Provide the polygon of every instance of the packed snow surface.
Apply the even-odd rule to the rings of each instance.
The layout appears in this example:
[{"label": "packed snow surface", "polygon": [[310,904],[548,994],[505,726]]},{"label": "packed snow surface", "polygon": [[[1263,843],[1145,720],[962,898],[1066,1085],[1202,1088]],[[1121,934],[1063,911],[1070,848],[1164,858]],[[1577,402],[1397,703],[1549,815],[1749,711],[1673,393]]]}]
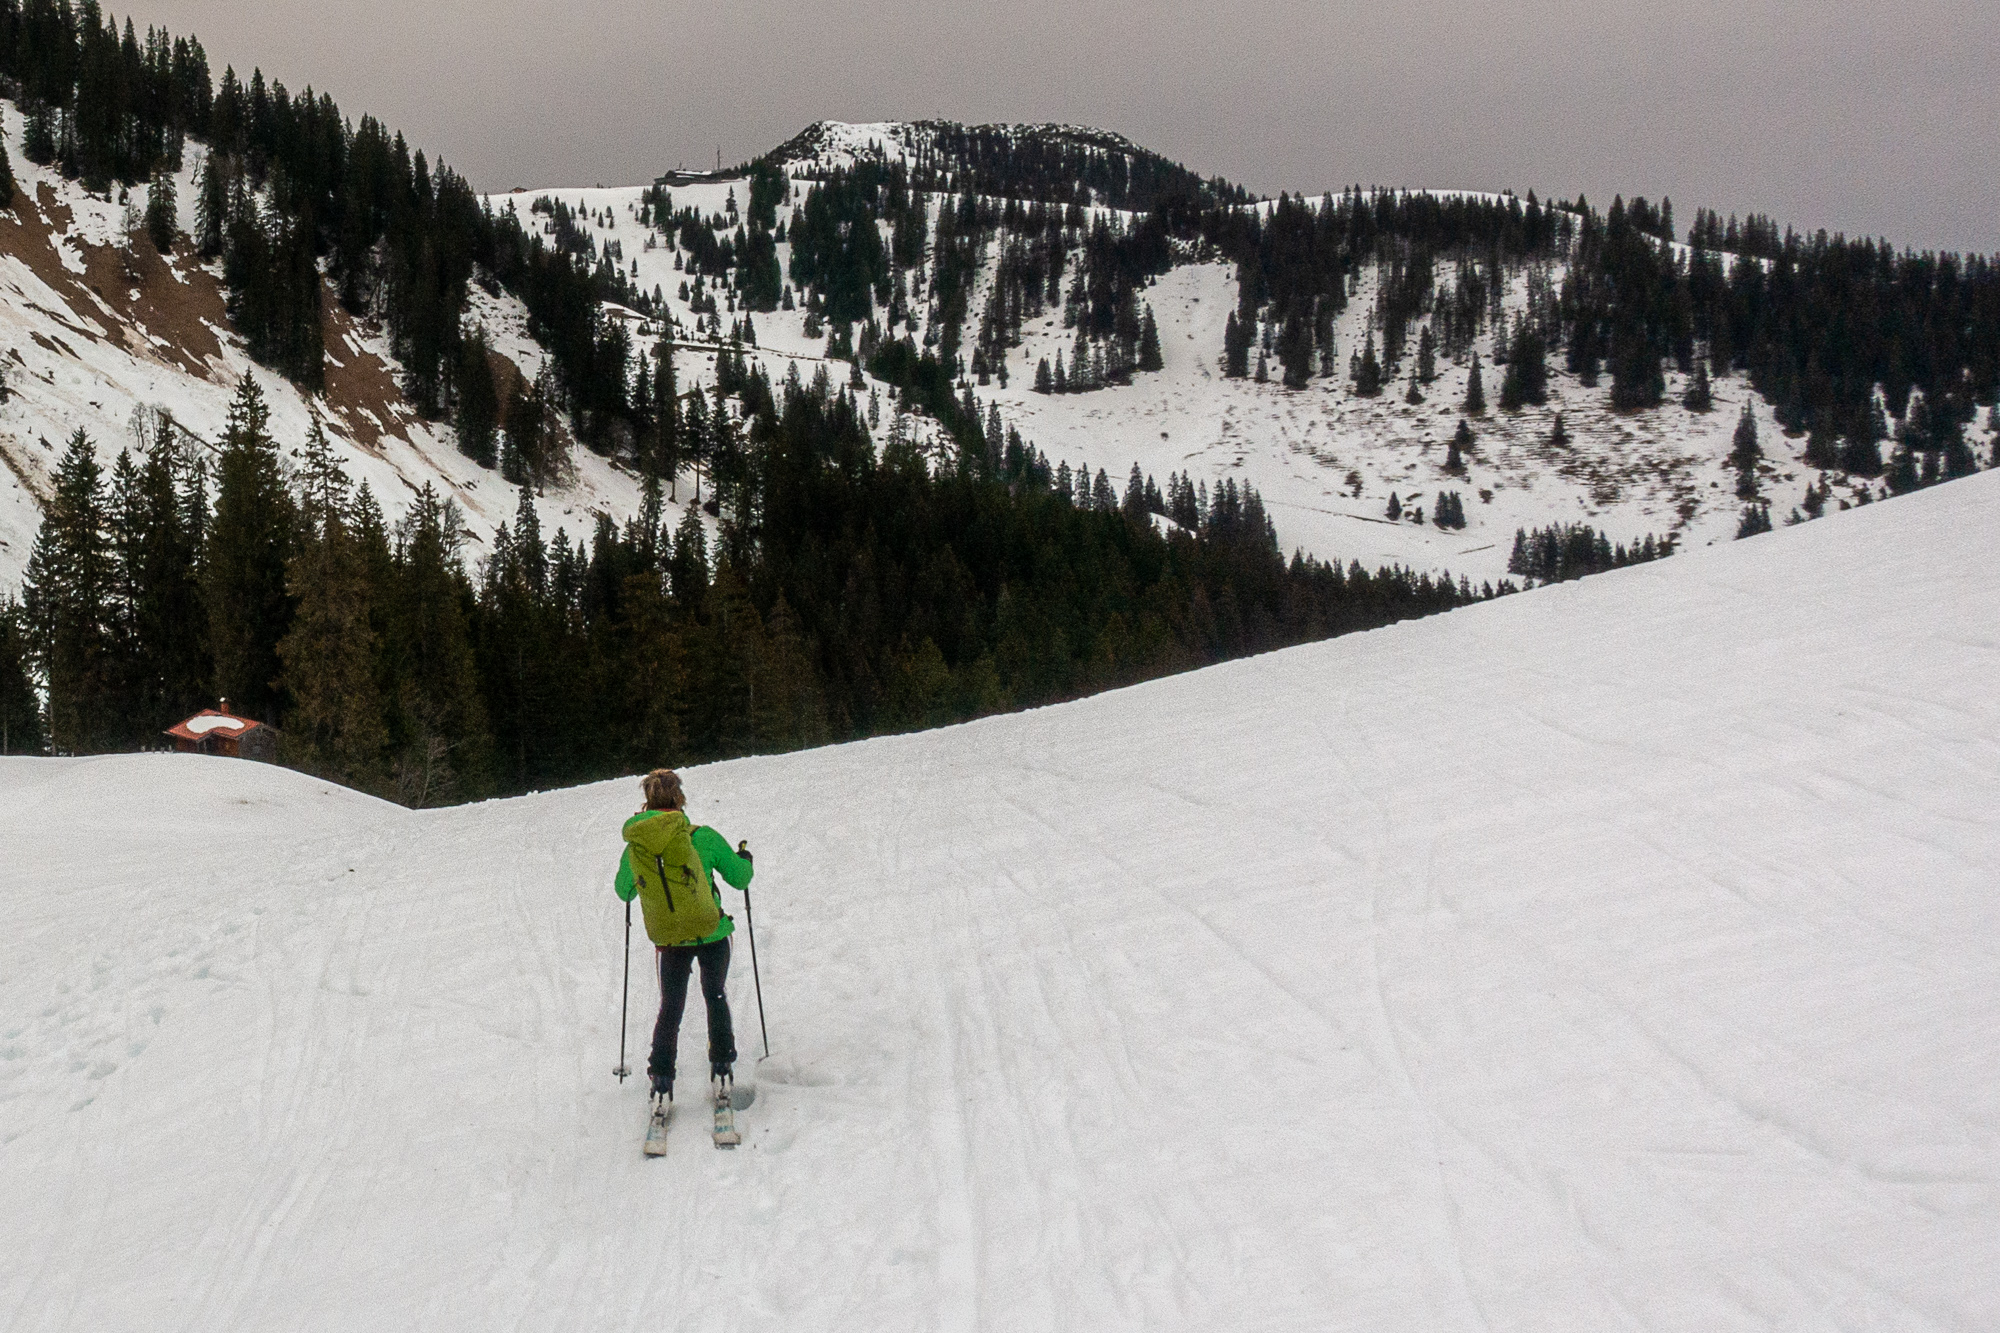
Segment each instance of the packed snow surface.
[{"label": "packed snow surface", "polygon": [[[2000,893],[2000,477],[1984,476],[1751,541],[1018,717],[688,773],[696,815],[755,848],[758,943],[773,1046],[735,1153],[712,1149],[698,1102],[683,1101],[664,1160],[641,1159],[645,1090],[615,1081],[624,915],[608,887],[633,781],[440,812],[409,813],[270,767],[192,756],[0,763],[0,1326],[10,1330],[383,1328],[1676,1330],[2000,1328]],[[731,984],[746,1063],[758,1050],[747,950],[739,947]],[[635,1064],[657,994],[642,948],[633,982]],[[699,1014],[689,1015],[681,1060],[700,1070]]]}]

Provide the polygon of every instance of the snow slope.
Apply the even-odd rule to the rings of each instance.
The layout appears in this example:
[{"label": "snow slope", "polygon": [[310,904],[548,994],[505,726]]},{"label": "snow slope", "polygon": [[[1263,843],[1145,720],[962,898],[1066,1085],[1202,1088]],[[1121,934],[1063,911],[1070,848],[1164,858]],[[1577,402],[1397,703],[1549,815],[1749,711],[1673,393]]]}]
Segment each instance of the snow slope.
[{"label": "snow slope", "polygon": [[[107,471],[120,450],[151,443],[150,414],[165,411],[200,443],[215,446],[242,376],[253,374],[270,404],[272,436],[295,455],[319,415],[351,479],[369,484],[389,517],[398,517],[425,483],[459,504],[475,560],[499,524],[514,520],[519,492],[459,453],[449,425],[423,421],[404,397],[384,330],[349,318],[328,293],[326,301],[327,392],[311,399],[275,373],[252,364],[224,309],[219,264],[202,264],[184,249],[164,260],[134,227],[147,202],[147,187],[132,188],[124,202],[90,193],[20,155],[22,116],[13,103],[0,103],[0,124],[10,144],[19,189],[12,210],[0,211],[0,367],[11,395],[0,407],[0,598],[17,592],[58,462],[71,433],[84,429]],[[587,535],[595,510],[626,516],[638,505],[639,483],[600,457],[578,449],[575,483],[542,496],[537,505],[545,533],[566,526],[574,539]],[[490,329],[500,350],[529,376],[541,367],[542,353],[525,335],[525,311],[512,297],[491,298],[474,286],[469,319]],[[182,228],[194,230],[196,185],[205,149],[191,142],[176,187]]]},{"label": "snow slope", "polygon": [[[1990,1329],[2000,1324],[2000,1081],[1991,1044],[2000,1024],[2000,634],[2000,477],[1987,476],[1728,547],[1016,717],[690,773],[696,814],[759,851],[758,936],[774,1049],[739,1152],[716,1153],[685,1107],[665,1160],[641,1160],[644,1091],[615,1083],[622,919],[607,883],[632,782],[412,814],[266,767],[186,757],[0,761],[0,1326],[10,1330],[426,1328],[645,1329]],[[757,1048],[744,950],[731,982],[746,1054]],[[656,993],[640,962],[634,1041]]]},{"label": "snow slope", "polygon": [[[1805,465],[1805,439],[1786,438],[1769,407],[1739,374],[1715,382],[1713,411],[1697,415],[1679,407],[1687,377],[1668,372],[1666,407],[1627,414],[1610,411],[1608,381],[1587,389],[1552,357],[1549,404],[1515,413],[1492,410],[1474,422],[1480,440],[1463,476],[1446,472],[1447,447],[1465,399],[1471,364],[1443,361],[1422,405],[1407,404],[1401,380],[1376,399],[1358,398],[1344,372],[1294,392],[1273,383],[1225,380],[1221,372],[1224,324],[1238,297],[1233,264],[1188,261],[1161,277],[1144,293],[1159,327],[1165,368],[1125,386],[1076,395],[1039,395],[1032,390],[1037,362],[1070,352],[1074,335],[1055,308],[1023,329],[1023,343],[1007,355],[1009,380],[973,390],[1051,459],[1106,471],[1121,494],[1133,463],[1162,482],[1178,471],[1212,487],[1229,478],[1260,488],[1284,548],[1371,566],[1392,563],[1492,580],[1504,578],[1517,529],[1588,522],[1621,544],[1673,534],[1684,549],[1733,540],[1743,509],[1728,460],[1739,415],[1747,401],[1760,426],[1762,494],[1782,522],[1816,484],[1832,491],[1831,510],[1885,493],[1881,485]],[[557,199],[587,216],[599,245],[617,242],[635,288],[660,295],[674,323],[681,387],[713,383],[715,337],[701,333],[673,242],[639,220],[642,187],[521,190],[489,200],[553,234],[548,222],[527,212],[537,198]],[[913,158],[933,142],[927,123],[846,124],[821,121],[775,152],[792,177],[791,207],[803,202],[818,173],[866,159]],[[822,366],[841,384],[851,367],[824,359],[827,338],[806,338],[803,309],[755,314],[756,359],[778,380],[795,365],[807,380]],[[748,207],[748,177],[724,177],[671,188],[672,205],[736,224],[729,202]],[[1380,273],[1371,262],[1335,328],[1338,365],[1364,345]],[[1000,246],[988,245],[968,306],[962,355],[969,357],[995,276]],[[1459,493],[1469,523],[1449,532],[1428,521],[1443,489]],[[1497,400],[1502,378],[1490,328],[1476,339],[1488,401]],[[870,380],[883,408],[876,438],[884,438],[897,410],[887,387]],[[1506,306],[1516,316],[1526,307],[1526,274],[1511,276]],[[1547,443],[1558,412],[1574,440],[1567,449]],[[1096,134],[1067,128],[1022,126],[1019,133]],[[725,329],[741,315],[727,304],[716,317]],[[1992,436],[1974,434],[1981,459],[1991,454]],[[1404,512],[1398,521],[1386,517],[1392,493]],[[927,422],[911,421],[913,434],[931,436]],[[780,263],[789,265],[790,245],[778,244]],[[641,326],[642,343],[659,328]]]}]

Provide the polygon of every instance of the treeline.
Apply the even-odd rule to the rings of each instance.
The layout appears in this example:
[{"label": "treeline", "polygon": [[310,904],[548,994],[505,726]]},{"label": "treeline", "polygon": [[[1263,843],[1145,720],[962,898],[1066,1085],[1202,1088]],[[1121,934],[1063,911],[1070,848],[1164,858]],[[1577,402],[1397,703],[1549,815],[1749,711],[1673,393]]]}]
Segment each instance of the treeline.
[{"label": "treeline", "polygon": [[[487,400],[497,392],[486,359],[465,355],[467,293],[474,278],[519,295],[554,365],[553,388],[582,442],[608,452],[629,446],[648,424],[634,418],[631,389],[635,374],[629,338],[600,312],[602,299],[638,300],[613,261],[579,262],[511,211],[492,214],[461,178],[367,116],[354,125],[325,94],[291,92],[255,71],[246,84],[230,68],[215,82],[199,40],[115,27],[95,0],[0,0],[0,73],[28,116],[22,151],[33,161],[58,168],[95,190],[144,185],[168,190],[188,139],[209,146],[197,187],[196,250],[223,263],[231,312],[256,359],[312,390],[325,374],[320,332],[326,288],[352,312],[384,321],[412,404],[429,418],[443,418],[467,398]],[[155,243],[176,244],[170,223]]]},{"label": "treeline", "polygon": [[[1184,200],[1135,215],[1066,203],[976,193],[926,193],[924,174],[901,163],[866,162],[825,172],[790,215],[790,281],[798,286],[808,336],[827,335],[827,356],[874,366],[883,349],[906,373],[891,382],[907,390],[930,378],[1009,382],[1008,352],[1022,343],[1022,326],[1053,306],[1076,337],[1067,354],[1035,369],[1036,389],[1063,394],[1129,383],[1134,374],[1163,368],[1158,330],[1141,293],[1151,279],[1170,270],[1175,252],[1168,219],[1199,212]],[[995,274],[976,324],[969,359],[965,353],[971,296],[990,257]],[[787,288],[782,309],[794,299]]]},{"label": "treeline", "polygon": [[[1340,372],[1330,341],[1333,322],[1366,264],[1377,264],[1381,279],[1363,348],[1347,349],[1346,369],[1364,394],[1395,378],[1411,329],[1421,326],[1422,355],[1466,356],[1474,335],[1490,331],[1494,362],[1527,361],[1503,407],[1536,402],[1544,358],[1557,355],[1586,388],[1607,380],[1611,407],[1629,411],[1663,404],[1667,368],[1692,377],[1689,410],[1707,410],[1709,378],[1741,374],[1773,405],[1781,426],[1808,439],[1808,462],[1866,477],[1888,476],[1896,489],[1965,473],[1978,465],[1965,431],[2000,389],[2000,269],[1990,257],[1896,251],[1885,242],[1783,232],[1764,216],[1724,223],[1713,212],[1698,213],[1684,249],[1674,246],[1671,204],[1619,199],[1601,213],[1584,200],[1551,205],[1527,199],[1356,191],[1312,201],[1281,197],[1270,210],[1216,209],[1172,234],[1213,246],[1239,264],[1239,305],[1224,334],[1224,372],[1245,377],[1275,356],[1290,386]],[[1413,380],[1429,382],[1428,363]]]},{"label": "treeline", "polygon": [[213,92],[206,54],[198,40],[178,39],[150,26],[142,41],[128,17],[121,32],[92,0],[73,7],[65,0],[0,0],[0,72],[11,84],[24,112],[23,153],[38,164],[55,164],[96,192],[145,181],[161,168],[179,169],[183,135],[205,132],[213,114]]},{"label": "treeline", "polygon": [[[909,177],[919,192],[976,195],[1084,207],[1095,204],[1127,211],[1149,211],[1171,200],[1248,204],[1248,192],[1219,178],[1205,179],[1184,167],[1108,133],[1067,127],[967,126],[951,122],[925,121],[912,126],[926,137],[915,154]],[[771,152],[765,161],[779,164],[810,157],[817,147],[813,129]]]},{"label": "treeline", "polygon": [[[166,422],[143,457],[122,454],[106,479],[81,433],[69,443],[32,557],[24,604],[0,612],[0,728],[70,754],[158,745],[160,729],[225,695],[233,711],[280,724],[287,763],[418,805],[925,726],[1054,701],[1250,653],[1444,610],[1496,591],[1394,569],[1373,572],[1281,555],[1259,497],[1230,483],[1212,492],[1175,477],[1165,493],[1135,471],[1120,502],[1105,478],[1056,467],[1010,432],[938,469],[896,431],[878,452],[859,403],[826,381],[770,383],[739,367],[734,399],[715,402],[730,458],[712,464],[714,531],[693,505],[671,530],[657,485],[629,523],[600,518],[586,541],[543,537],[528,491],[482,567],[467,569],[455,509],[428,490],[392,525],[366,488],[350,487],[322,433],[279,445],[253,382],[245,380],[212,468]],[[30,707],[26,667],[46,693],[46,732]],[[279,454],[295,445],[302,459],[288,483]]]},{"label": "treeline", "polygon": [[1517,531],[1508,567],[1510,573],[1536,584],[1562,582],[1667,557],[1675,552],[1674,537],[1657,538],[1650,534],[1634,545],[1613,544],[1607,535],[1586,524],[1574,523]]}]

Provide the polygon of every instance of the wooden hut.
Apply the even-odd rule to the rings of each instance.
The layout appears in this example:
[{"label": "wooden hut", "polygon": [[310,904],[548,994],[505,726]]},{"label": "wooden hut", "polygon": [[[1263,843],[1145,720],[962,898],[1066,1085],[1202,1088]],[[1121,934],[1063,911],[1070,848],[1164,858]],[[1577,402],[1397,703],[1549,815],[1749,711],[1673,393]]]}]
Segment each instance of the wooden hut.
[{"label": "wooden hut", "polygon": [[173,739],[175,749],[180,752],[206,754],[268,762],[277,762],[278,734],[275,729],[256,721],[235,716],[226,712],[226,699],[223,710],[206,710],[167,730],[165,734]]}]

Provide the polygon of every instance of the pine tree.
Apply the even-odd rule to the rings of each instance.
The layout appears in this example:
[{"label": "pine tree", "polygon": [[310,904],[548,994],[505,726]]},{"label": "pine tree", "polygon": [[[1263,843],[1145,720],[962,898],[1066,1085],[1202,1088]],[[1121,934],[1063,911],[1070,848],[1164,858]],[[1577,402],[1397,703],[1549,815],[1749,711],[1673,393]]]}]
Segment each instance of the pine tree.
[{"label": "pine tree", "polygon": [[1807,519],[1817,519],[1823,515],[1826,502],[1830,494],[1830,487],[1822,484],[1809,484],[1808,489],[1802,500],[1802,507]]},{"label": "pine tree", "polygon": [[1286,318],[1277,345],[1278,356],[1283,369],[1282,382],[1286,388],[1296,390],[1306,387],[1316,363],[1314,352],[1312,327],[1303,313],[1295,311]]},{"label": "pine tree", "polygon": [[233,712],[275,725],[279,722],[280,698],[275,686],[281,671],[276,648],[289,626],[292,602],[286,585],[286,565],[291,552],[292,514],[276,446],[268,431],[268,406],[253,376],[245,375],[230,409],[217,470],[217,493],[204,562],[203,590],[214,662],[216,691],[229,700]]},{"label": "pine tree", "polygon": [[122,744],[153,744],[160,729],[212,702],[199,577],[198,471],[181,446],[172,418],[160,415],[142,468],[123,452],[114,471],[109,517],[117,608],[115,617],[121,706],[128,715]]},{"label": "pine tree", "polygon": [[22,140],[23,156],[32,163],[46,167],[55,163],[57,155],[57,126],[62,118],[62,112],[37,101],[27,108]]},{"label": "pine tree", "polygon": [[1417,375],[1421,382],[1427,386],[1437,379],[1436,364],[1436,338],[1431,328],[1427,323],[1422,331],[1419,342],[1417,362]]},{"label": "pine tree", "polygon": [[1159,336],[1152,309],[1149,303],[1145,308],[1137,358],[1137,370],[1144,372],[1155,372],[1163,370],[1164,364]]},{"label": "pine tree", "polygon": [[1129,474],[1122,505],[1122,511],[1127,518],[1136,522],[1143,522],[1147,516],[1146,495],[1146,481],[1139,464],[1135,461]]},{"label": "pine tree", "polygon": [[201,569],[208,512],[205,469],[169,416],[160,418],[142,476],[146,521],[146,543],[135,615],[141,646],[155,684],[155,720],[163,725],[189,716],[211,701],[213,670],[207,640],[207,619],[202,599]]},{"label": "pine tree", "polygon": [[1106,471],[1099,469],[1092,487],[1091,497],[1092,507],[1099,512],[1110,513],[1117,511],[1119,507],[1118,499]]},{"label": "pine tree", "polygon": [[1891,492],[1898,495],[1906,494],[1920,488],[1923,484],[1916,455],[1906,444],[1899,444],[1893,452],[1885,470],[1886,481]]},{"label": "pine tree", "polygon": [[1552,448],[1566,448],[1571,442],[1571,437],[1566,428],[1563,414],[1559,412],[1555,416],[1548,441]]},{"label": "pine tree", "polygon": [[1044,357],[1039,360],[1033,384],[1033,391],[1042,394],[1050,394],[1054,392],[1054,379],[1048,358]]},{"label": "pine tree", "polygon": [[1372,332],[1367,335],[1363,352],[1353,373],[1353,388],[1356,395],[1362,397],[1375,397],[1381,393],[1383,384],[1383,373],[1376,351],[1374,338]]},{"label": "pine tree", "polygon": [[498,462],[496,439],[500,405],[491,364],[489,344],[483,329],[478,329],[463,338],[457,362],[454,428],[459,451],[483,468],[494,468]]},{"label": "pine tree", "polygon": [[121,450],[112,468],[105,509],[107,549],[111,559],[112,577],[107,626],[111,645],[111,712],[119,724],[106,739],[108,748],[125,749],[148,741],[146,720],[152,709],[148,665],[140,649],[136,612],[142,597],[148,517],[140,474],[129,450]]},{"label": "pine tree", "polygon": [[649,465],[650,474],[666,481],[670,499],[677,499],[677,475],[683,464],[681,441],[680,405],[673,348],[670,339],[662,337],[656,345],[653,364],[655,406]]},{"label": "pine tree", "polygon": [[220,149],[211,149],[204,159],[197,185],[198,191],[195,240],[197,253],[203,260],[212,260],[222,255],[225,243],[225,231],[229,222],[231,173]]},{"label": "pine tree", "polygon": [[393,778],[399,799],[408,806],[422,808],[480,794],[486,789],[490,742],[465,611],[471,600],[460,557],[460,517],[454,502],[441,500],[427,482],[397,530],[394,579],[389,597],[386,652],[397,688],[392,704],[395,721],[389,738],[396,754]]},{"label": "pine tree", "polygon": [[1404,400],[1408,405],[1415,406],[1424,402],[1424,397],[1421,391],[1418,373],[1414,366],[1410,375],[1407,389]]},{"label": "pine tree", "polygon": [[84,754],[102,751],[123,722],[112,714],[116,682],[112,638],[112,570],[105,539],[107,526],[98,465],[90,441],[80,428],[71,438],[57,470],[54,487],[30,556],[24,587],[25,612],[35,659],[47,691],[49,740],[58,753]]},{"label": "pine tree", "polygon": [[4,140],[0,140],[0,208],[11,208],[17,191],[16,181],[11,166],[11,161],[5,147]]},{"label": "pine tree", "polygon": [[1246,327],[1246,321],[1239,319],[1237,312],[1233,310],[1227,315],[1224,334],[1225,352],[1224,374],[1228,378],[1246,378],[1249,374],[1249,361],[1248,356],[1252,338]]},{"label": "pine tree", "polygon": [[46,748],[46,739],[40,703],[34,689],[32,675],[32,652],[24,610],[10,597],[0,601],[0,756],[42,754]]},{"label": "pine tree", "polygon": [[1734,434],[1732,451],[1729,458],[1730,465],[1739,472],[1737,491],[1738,498],[1754,500],[1758,492],[1757,465],[1761,456],[1757,426],[1750,401],[1746,401]]},{"label": "pine tree", "polygon": [[1449,444],[1445,467],[1447,472],[1454,474],[1462,474],[1465,470],[1464,456],[1472,451],[1475,443],[1475,436],[1467,420],[1462,417]]},{"label": "pine tree", "polygon": [[1873,440],[1861,436],[1850,438],[1843,444],[1839,459],[1841,469],[1856,476],[1871,478],[1882,476],[1884,469],[1884,463],[1879,445]]},{"label": "pine tree", "polygon": [[354,787],[379,789],[381,757],[387,738],[377,678],[376,592],[354,526],[348,482],[315,415],[299,473],[297,541],[287,566],[287,585],[297,605],[291,624],[276,650],[283,667],[283,693],[290,699],[283,730],[284,760],[290,765]]},{"label": "pine tree", "polygon": [[765,620],[764,650],[757,674],[753,718],[758,749],[772,753],[824,744],[830,735],[824,697],[813,661],[811,646],[782,591]]},{"label": "pine tree", "polygon": [[1486,411],[1486,403],[1480,358],[1475,351],[1472,358],[1463,410],[1467,415],[1481,415]]},{"label": "pine tree", "polygon": [[1712,387],[1706,358],[1697,358],[1691,380],[1682,401],[1683,407],[1690,412],[1705,413],[1711,410],[1713,405]]},{"label": "pine tree", "polygon": [[1542,406],[1547,400],[1547,351],[1545,343],[1530,321],[1524,319],[1516,327],[1511,343],[1499,401],[1502,411],[1517,411],[1526,405]]},{"label": "pine tree", "polygon": [[1393,491],[1389,498],[1386,509],[1386,517],[1392,521],[1398,521],[1402,518],[1403,508],[1399,496]]},{"label": "pine tree", "polygon": [[698,510],[691,505],[685,512],[674,534],[668,570],[668,579],[672,597],[686,614],[700,606],[706,598],[709,584],[709,572],[706,534],[701,524]]},{"label": "pine tree", "polygon": [[[688,647],[659,578],[633,577],[626,580],[622,656],[629,665],[621,673],[620,745],[627,768],[648,768],[670,764],[685,752],[689,699]],[[538,718],[521,717],[516,728],[537,730]]]},{"label": "pine tree", "polygon": [[[516,377],[505,417],[505,444],[502,454],[502,476],[514,485],[529,485],[539,490],[551,485],[561,485],[574,473],[570,442],[566,437],[555,406],[556,389],[547,364],[532,382],[524,383]],[[683,449],[681,460],[688,458]]]},{"label": "pine tree", "polygon": [[156,250],[163,255],[172,251],[178,225],[177,199],[174,174],[163,164],[154,171],[149,183],[147,204],[144,217],[146,230]]},{"label": "pine tree", "polygon": [[1659,405],[1664,400],[1665,382],[1660,351],[1642,325],[1629,325],[1616,330],[1612,351],[1613,386],[1611,392],[1611,404],[1615,411],[1627,412]]}]

